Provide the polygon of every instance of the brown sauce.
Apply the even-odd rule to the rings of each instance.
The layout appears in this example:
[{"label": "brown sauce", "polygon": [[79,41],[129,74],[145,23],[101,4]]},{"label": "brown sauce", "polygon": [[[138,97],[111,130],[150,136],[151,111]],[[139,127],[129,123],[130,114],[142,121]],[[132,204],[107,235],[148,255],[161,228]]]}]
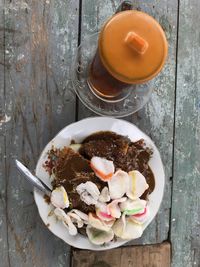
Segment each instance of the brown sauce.
[{"label": "brown sauce", "polygon": [[45,202],[48,204],[50,204],[51,200],[50,202],[50,197],[49,196],[45,194],[44,197]]},{"label": "brown sauce", "polygon": [[78,153],[74,152],[71,148],[66,147],[61,150],[53,148],[49,153],[49,158],[56,158],[55,162],[53,165],[52,172],[55,177],[54,181],[52,182],[53,188],[57,187],[62,185],[66,190],[68,194],[70,202],[70,208],[74,208],[79,209],[87,213],[94,210],[94,206],[89,206],[82,202],[79,195],[76,191],[76,187],[80,184],[85,182],[90,181],[94,182],[100,190],[103,188],[103,182],[96,177],[94,173],[89,164],[89,161],[83,157]]},{"label": "brown sauce", "polygon": [[77,185],[89,181],[95,182],[100,191],[106,184],[96,177],[90,166],[90,159],[94,156],[104,157],[113,161],[116,169],[121,169],[127,172],[134,170],[139,170],[145,177],[150,188],[143,194],[142,198],[147,199],[149,194],[154,190],[155,184],[154,176],[148,164],[148,162],[153,152],[147,147],[142,139],[136,142],[133,142],[128,138],[109,131],[95,133],[87,137],[82,143],[79,153],[75,152],[70,148],[66,147],[60,150],[61,149],[52,148],[49,152],[48,159],[45,165],[50,174],[54,174],[55,178],[53,182],[52,181],[53,188],[57,187],[61,185],[65,188],[68,194],[70,202],[70,208],[75,208],[87,213],[95,211],[94,206],[89,206],[80,200],[80,197],[76,190]]},{"label": "brown sauce", "polygon": [[149,148],[145,146],[144,140],[142,139],[136,142],[133,142],[128,138],[109,131],[105,131],[99,132],[93,134],[89,136],[83,141],[83,145],[79,151],[81,155],[89,160],[94,156],[104,157],[108,159],[113,161],[116,169],[121,169],[127,172],[133,170],[137,170],[141,172],[145,177],[149,186],[149,188],[144,196],[151,193],[155,187],[155,181],[154,176],[151,169],[148,164],[149,161],[152,154],[152,152]]}]

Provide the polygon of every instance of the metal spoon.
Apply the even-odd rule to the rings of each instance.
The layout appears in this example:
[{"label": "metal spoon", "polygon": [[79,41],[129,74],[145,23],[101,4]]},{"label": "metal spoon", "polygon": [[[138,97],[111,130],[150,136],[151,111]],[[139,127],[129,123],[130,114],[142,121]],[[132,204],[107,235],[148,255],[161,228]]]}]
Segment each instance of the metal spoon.
[{"label": "metal spoon", "polygon": [[16,160],[15,161],[16,165],[21,174],[23,174],[27,181],[29,182],[38,189],[47,195],[50,196],[52,191],[51,190],[51,189],[46,186],[40,179],[32,174],[20,161]]}]

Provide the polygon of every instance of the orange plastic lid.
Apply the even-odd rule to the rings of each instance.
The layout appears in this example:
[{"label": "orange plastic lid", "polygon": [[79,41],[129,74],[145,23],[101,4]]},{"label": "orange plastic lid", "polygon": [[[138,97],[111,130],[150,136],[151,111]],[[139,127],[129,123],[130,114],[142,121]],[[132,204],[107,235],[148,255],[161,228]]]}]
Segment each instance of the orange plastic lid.
[{"label": "orange plastic lid", "polygon": [[143,12],[132,10],[130,11],[123,11],[113,16],[104,26],[100,34],[99,41],[99,51],[102,62],[111,75],[120,81],[131,84],[143,83],[151,79],[160,72],[166,60],[168,48],[168,46],[165,34],[159,23],[154,18]]}]

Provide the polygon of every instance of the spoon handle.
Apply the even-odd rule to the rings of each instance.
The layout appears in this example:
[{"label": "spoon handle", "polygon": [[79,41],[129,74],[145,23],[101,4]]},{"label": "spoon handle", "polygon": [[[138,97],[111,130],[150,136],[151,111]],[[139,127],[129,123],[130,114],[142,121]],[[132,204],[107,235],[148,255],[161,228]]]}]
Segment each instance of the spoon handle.
[{"label": "spoon handle", "polygon": [[20,161],[16,160],[15,161],[16,165],[21,174],[23,174],[27,181],[29,182],[38,189],[49,196],[51,194],[51,190],[39,180],[39,178],[33,175]]}]

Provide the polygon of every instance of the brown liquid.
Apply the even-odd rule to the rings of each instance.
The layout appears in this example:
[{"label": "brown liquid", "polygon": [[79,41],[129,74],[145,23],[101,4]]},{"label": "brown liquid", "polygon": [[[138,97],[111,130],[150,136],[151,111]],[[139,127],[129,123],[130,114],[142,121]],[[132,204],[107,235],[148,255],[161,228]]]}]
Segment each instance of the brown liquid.
[{"label": "brown liquid", "polygon": [[131,85],[122,82],[113,77],[107,70],[104,66],[100,58],[99,53],[98,51],[97,51],[93,60],[90,68],[88,82],[93,91],[102,97],[109,98],[117,97],[118,96],[123,97],[123,95],[127,93],[127,90],[123,90],[130,86]]}]

